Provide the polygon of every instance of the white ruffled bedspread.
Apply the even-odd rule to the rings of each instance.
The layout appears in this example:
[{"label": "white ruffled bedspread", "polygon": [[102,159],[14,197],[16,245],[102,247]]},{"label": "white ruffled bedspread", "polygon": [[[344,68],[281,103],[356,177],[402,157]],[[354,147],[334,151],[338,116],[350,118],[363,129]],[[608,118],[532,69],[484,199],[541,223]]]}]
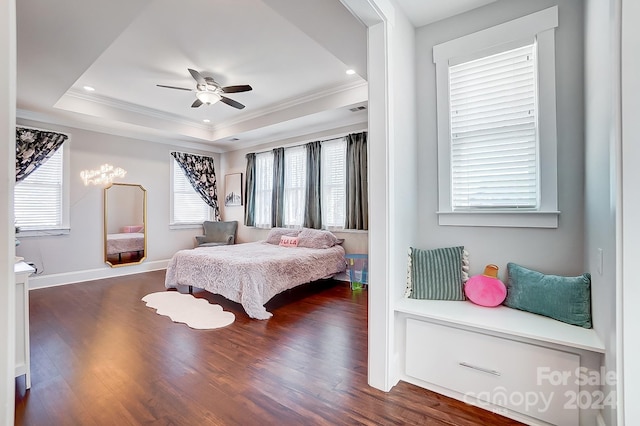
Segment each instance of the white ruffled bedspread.
[{"label": "white ruffled bedspread", "polygon": [[199,248],[179,251],[172,257],[167,268],[165,283],[166,289],[181,286],[194,286],[225,297],[242,305],[249,316],[256,319],[268,319],[273,315],[265,309],[264,304],[277,294],[302,284],[329,277],[346,269],[345,250],[339,245],[325,249],[315,249],[299,247],[284,247],[259,241],[251,243]]}]

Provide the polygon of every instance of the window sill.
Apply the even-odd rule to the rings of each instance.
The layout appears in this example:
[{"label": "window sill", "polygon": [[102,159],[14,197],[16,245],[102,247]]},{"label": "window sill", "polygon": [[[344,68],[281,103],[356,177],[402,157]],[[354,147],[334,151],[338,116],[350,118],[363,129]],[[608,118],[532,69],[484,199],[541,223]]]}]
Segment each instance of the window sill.
[{"label": "window sill", "polygon": [[367,234],[368,230],[347,229],[332,229],[330,228],[326,230],[328,230],[335,234],[340,233],[362,234]]},{"label": "window sill", "polygon": [[189,223],[191,224],[184,223],[179,223],[177,224],[169,224],[169,229],[172,230],[190,229],[194,229],[198,228],[202,230],[203,223]]},{"label": "window sill", "polygon": [[437,212],[439,225],[444,226],[472,226],[495,227],[512,227],[535,228],[558,228],[558,223],[559,211],[532,211],[528,212],[522,211],[506,211],[502,212]]},{"label": "window sill", "polygon": [[70,234],[70,228],[62,228],[58,229],[52,229],[30,230],[25,230],[21,231],[14,236],[18,239],[25,238],[37,237],[50,236],[57,236],[66,235]]}]

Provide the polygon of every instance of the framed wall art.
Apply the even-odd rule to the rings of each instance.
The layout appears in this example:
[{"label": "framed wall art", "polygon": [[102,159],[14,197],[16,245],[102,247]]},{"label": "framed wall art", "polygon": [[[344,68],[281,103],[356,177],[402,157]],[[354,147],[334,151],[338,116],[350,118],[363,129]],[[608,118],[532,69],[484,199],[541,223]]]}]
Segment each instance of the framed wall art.
[{"label": "framed wall art", "polygon": [[242,173],[235,173],[233,174],[227,174],[225,177],[225,194],[224,198],[225,206],[242,206]]}]

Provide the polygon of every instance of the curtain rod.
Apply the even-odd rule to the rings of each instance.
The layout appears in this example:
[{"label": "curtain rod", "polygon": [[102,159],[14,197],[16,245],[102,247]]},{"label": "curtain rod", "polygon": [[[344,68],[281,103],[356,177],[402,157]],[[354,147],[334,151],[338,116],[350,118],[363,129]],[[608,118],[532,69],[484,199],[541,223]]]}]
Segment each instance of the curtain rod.
[{"label": "curtain rod", "polygon": [[[349,134],[354,133],[352,132],[349,133],[339,137],[329,138],[331,139],[320,140],[320,142],[328,142],[337,140],[345,138]],[[306,145],[308,143],[313,142],[315,141],[310,141],[302,143],[299,144],[286,146],[286,148],[293,148]],[[262,151],[254,152],[255,155],[270,152],[274,149],[279,148],[277,147]],[[366,132],[366,130],[365,130],[360,133],[362,133]]]}]

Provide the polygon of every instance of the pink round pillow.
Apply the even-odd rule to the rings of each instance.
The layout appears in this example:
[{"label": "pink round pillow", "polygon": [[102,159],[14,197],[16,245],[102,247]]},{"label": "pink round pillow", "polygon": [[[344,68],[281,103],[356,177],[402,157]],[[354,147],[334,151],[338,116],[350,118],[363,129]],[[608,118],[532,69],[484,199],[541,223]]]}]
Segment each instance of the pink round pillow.
[{"label": "pink round pillow", "polygon": [[469,278],[464,287],[464,291],[467,298],[472,302],[478,305],[488,307],[494,307],[499,305],[505,300],[507,293],[506,286],[497,278],[498,268],[496,265],[486,265],[483,275],[477,275]]}]

